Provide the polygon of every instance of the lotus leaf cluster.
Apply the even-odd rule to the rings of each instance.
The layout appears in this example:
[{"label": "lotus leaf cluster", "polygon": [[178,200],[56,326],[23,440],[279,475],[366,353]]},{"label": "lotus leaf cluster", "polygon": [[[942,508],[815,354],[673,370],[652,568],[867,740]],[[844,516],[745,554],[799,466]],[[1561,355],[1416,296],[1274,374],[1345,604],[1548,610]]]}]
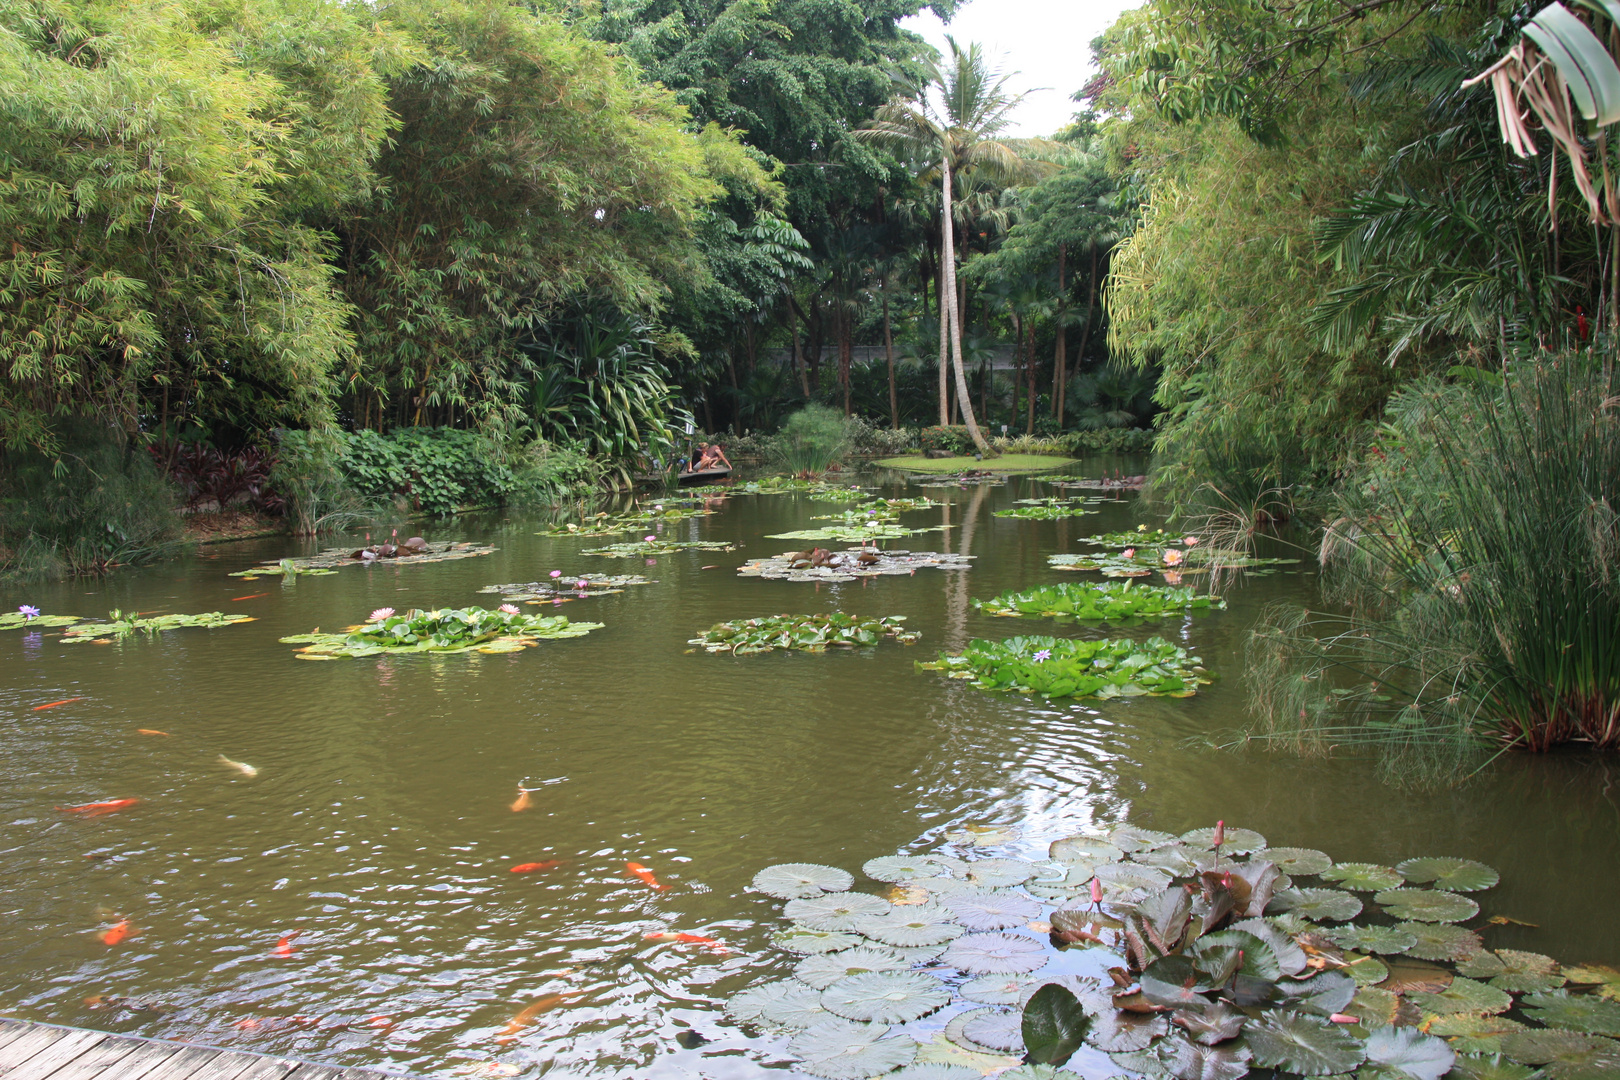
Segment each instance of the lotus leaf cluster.
[{"label": "lotus leaf cluster", "polygon": [[871,505],[885,508],[894,512],[903,512],[920,511],[939,508],[948,504],[923,497],[897,497],[877,499]]},{"label": "lotus leaf cluster", "polygon": [[860,502],[873,498],[870,492],[854,487],[823,487],[811,491],[810,497],[812,501],[839,502]]},{"label": "lotus leaf cluster", "polygon": [[1084,641],[1029,635],[998,641],[973,640],[959,656],[942,653],[937,661],[917,663],[919,669],[946,671],[951,678],[971,679],[978,689],[1039,694],[1048,698],[1081,697],[1111,698],[1135,696],[1191,696],[1199,685],[1209,681],[1198,657],[1157,636],[1140,642],[1122,639]]},{"label": "lotus leaf cluster", "polygon": [[[776,946],[801,956],[790,978],[748,986],[726,1008],[735,1021],[786,1037],[796,1071],[830,1080],[954,1080],[995,1073],[1005,1080],[1080,1080],[1063,1066],[1085,1048],[1088,1076],[1138,1076],[1158,1080],[1323,1077],[1372,1080],[1596,1080],[1620,1076],[1620,972],[1593,965],[1562,967],[1550,956],[1488,948],[1476,933],[1453,925],[1396,922],[1388,912],[1363,912],[1330,928],[1298,915],[1300,898],[1321,893],[1360,903],[1342,883],[1402,882],[1461,897],[1461,892],[1392,867],[1337,863],[1314,849],[1270,848],[1259,832],[1222,826],[1175,835],[1122,824],[1109,831],[1058,839],[1043,862],[930,854],[879,857],[862,868],[875,885],[857,890],[852,876],[834,867],[792,863],[760,871],[754,888],[787,902]],[[1451,865],[1453,884],[1474,884],[1495,872],[1468,859],[1419,859],[1416,875]],[[1445,964],[1421,959],[1425,927],[1470,937]],[[1071,948],[1088,954],[1078,966],[1061,958]],[[1071,975],[1077,967],[1108,977]]]},{"label": "lotus leaf cluster", "polygon": [[728,652],[739,655],[784,650],[823,652],[830,646],[861,647],[877,645],[885,636],[905,645],[918,641],[921,634],[904,629],[904,616],[859,616],[838,612],[810,615],[781,615],[719,623],[687,643],[712,652]]},{"label": "lotus leaf cluster", "polygon": [[583,555],[619,558],[631,558],[646,557],[672,553],[683,550],[726,551],[735,550],[733,545],[718,541],[677,541],[655,538],[611,545],[581,551]]},{"label": "lotus leaf cluster", "polygon": [[1100,512],[1077,503],[1053,502],[1043,502],[1036,505],[1017,506],[994,512],[994,516],[998,517],[1031,520],[1053,520],[1081,516]]},{"label": "lotus leaf cluster", "polygon": [[901,538],[928,531],[934,531],[942,527],[909,528],[873,517],[858,525],[839,525],[767,535],[771,539],[777,539],[820,542],[869,542],[880,540]]},{"label": "lotus leaf cluster", "polygon": [[1144,526],[1136,530],[1096,534],[1088,537],[1079,538],[1080,542],[1099,546],[1120,548],[1139,547],[1161,548],[1173,544],[1180,545],[1185,538],[1183,534],[1169,532],[1163,529],[1149,529]]},{"label": "lotus leaf cluster", "polygon": [[1023,591],[1011,591],[989,600],[974,602],[974,606],[990,615],[1006,617],[1040,616],[1069,617],[1080,620],[1115,621],[1182,614],[1186,612],[1224,608],[1226,601],[1183,586],[1167,587],[1139,585],[1127,580],[1124,584],[1064,582]]},{"label": "lotus leaf cluster", "polygon": [[501,594],[507,601],[538,603],[559,599],[618,594],[630,586],[649,584],[651,580],[639,575],[602,575],[568,573],[554,580],[502,584],[485,586],[477,591],[486,594],[492,593]]},{"label": "lotus leaf cluster", "polygon": [[564,616],[547,616],[502,612],[472,607],[458,609],[412,610],[354,626],[341,633],[314,633],[281,638],[282,643],[305,645],[297,654],[302,659],[319,660],[401,654],[510,653],[534,646],[540,641],[579,637],[602,627],[602,623],[572,622]]},{"label": "lotus leaf cluster", "polygon": [[784,494],[799,493],[810,494],[828,501],[842,499],[853,501],[870,497],[869,493],[848,486],[829,484],[823,481],[787,476],[772,476],[737,484],[728,489],[731,494]]},{"label": "lotus leaf cluster", "polygon": [[[973,556],[946,553],[914,552],[901,549],[878,549],[861,547],[838,552],[814,549],[810,552],[797,552],[752,562],[739,568],[739,576],[782,580],[828,582],[852,581],[858,578],[882,576],[909,576],[922,567],[946,570],[971,570]],[[816,550],[821,550],[822,558],[816,556]]]},{"label": "lotus leaf cluster", "polygon": [[113,638],[122,638],[138,632],[155,635],[164,631],[183,628],[216,628],[255,620],[252,616],[214,612],[195,614],[170,614],[139,617],[113,610],[105,622],[80,621],[65,630],[62,636],[62,642],[82,642]]},{"label": "lotus leaf cluster", "polygon": [[335,572],[335,568],[346,565],[374,565],[382,561],[390,566],[414,565],[454,560],[491,554],[497,549],[491,545],[466,542],[445,541],[421,544],[410,556],[380,560],[357,559],[353,548],[340,548],[328,549],[315,556],[274,560],[248,570],[236,572],[229,576],[251,579],[262,576],[279,575],[292,576]]},{"label": "lotus leaf cluster", "polygon": [[683,496],[690,497],[723,497],[732,493],[734,489],[731,485],[702,485],[698,486],[682,487],[680,490]]},{"label": "lotus leaf cluster", "polygon": [[1109,577],[1143,577],[1160,571],[1167,576],[1238,570],[1256,574],[1275,573],[1278,567],[1299,563],[1298,559],[1258,557],[1229,549],[1162,547],[1146,546],[1134,549],[1128,548],[1118,554],[1096,555],[1077,553],[1061,553],[1048,556],[1048,564],[1059,570],[1100,572]]},{"label": "lotus leaf cluster", "polygon": [[68,626],[83,620],[81,616],[42,615],[26,616],[20,611],[0,613],[0,630],[17,629],[35,629]]},{"label": "lotus leaf cluster", "polygon": [[898,513],[876,504],[863,504],[862,506],[836,514],[812,516],[813,521],[835,521],[852,526],[862,526],[871,521],[886,523],[898,520]]}]

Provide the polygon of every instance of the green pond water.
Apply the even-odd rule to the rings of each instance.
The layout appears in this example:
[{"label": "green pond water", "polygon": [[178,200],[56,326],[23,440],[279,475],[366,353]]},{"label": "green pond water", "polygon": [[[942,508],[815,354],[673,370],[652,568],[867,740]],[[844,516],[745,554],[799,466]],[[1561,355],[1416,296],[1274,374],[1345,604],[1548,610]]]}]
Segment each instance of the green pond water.
[{"label": "green pond water", "polygon": [[[796,959],[768,947],[783,905],[747,889],[756,871],[777,862],[823,862],[855,871],[872,856],[950,849],[944,836],[965,824],[1015,824],[1022,838],[995,853],[1041,858],[1050,839],[1121,822],[1177,832],[1223,820],[1343,859],[1390,864],[1416,854],[1474,857],[1502,870],[1482,912],[1539,925],[1482,926],[1487,945],[1545,952],[1568,962],[1620,963],[1620,765],[1584,754],[1507,758],[1469,786],[1425,796],[1382,786],[1371,763],[1201,749],[1242,721],[1244,634],[1266,602],[1315,595],[1306,566],[1232,585],[1227,610],[1113,631],[1168,637],[1198,653],[1218,679],[1194,698],[1058,703],[982,692],[912,665],[975,638],[1037,633],[1104,637],[1102,629],[978,615],[968,600],[1068,577],[1045,562],[1086,534],[1136,526],[1135,495],[1114,496],[1091,515],[1057,522],[995,519],[991,511],[1053,490],[1036,478],[965,490],[915,487],[890,474],[859,478],[892,494],[932,495],[950,508],[902,515],[903,525],[952,524],[887,546],[974,554],[974,570],[829,585],[737,578],[742,562],[805,545],[764,539],[845,507],[796,495],[730,498],[713,516],[662,526],[662,536],[732,541],[739,550],[662,555],[654,565],[578,555],[609,540],[537,537],[542,520],[492,514],[419,524],[422,536],[494,543],[494,555],[451,562],[346,567],[334,576],[244,581],[228,572],[339,542],[256,541],[212,547],[185,561],[61,585],[0,590],[0,609],[35,603],[50,613],[246,611],[258,622],[98,645],[62,643],[53,631],[0,631],[0,1014],[431,1075],[749,1077],[783,1061],[781,1040],[753,1037],[724,1019],[720,1003],[750,983],[787,974]],[[481,585],[544,579],[549,571],[645,574],[657,583],[555,608],[605,629],[510,655],[303,662],[278,637],[358,623],[375,607],[495,606]],[[721,619],[830,609],[906,617],[923,642],[850,652],[735,657],[688,651],[687,639]],[[133,809],[85,820],[55,807],[123,797],[143,800]],[[510,1019],[534,999],[567,992],[510,1040],[498,1039]],[[646,939],[662,930],[715,937],[730,951]],[[111,948],[97,935],[122,918],[136,933]],[[1070,1064],[1090,1077],[1118,1072],[1093,1054]],[[643,863],[667,889],[655,890],[625,870]],[[535,788],[529,810],[510,810],[520,783]],[[675,1037],[689,1027],[711,1041],[688,1050]],[[508,872],[514,863],[560,861],[532,875]],[[297,929],[291,956],[273,956],[279,939]],[[221,763],[220,756],[256,767],[254,778]]]}]

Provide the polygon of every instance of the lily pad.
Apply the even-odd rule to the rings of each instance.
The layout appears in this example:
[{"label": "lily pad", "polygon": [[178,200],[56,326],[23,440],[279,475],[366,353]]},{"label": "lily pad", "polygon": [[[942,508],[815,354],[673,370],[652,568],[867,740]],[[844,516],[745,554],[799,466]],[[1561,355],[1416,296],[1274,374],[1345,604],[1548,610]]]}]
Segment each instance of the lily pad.
[{"label": "lily pad", "polygon": [[1039,694],[1048,698],[1093,697],[1101,699],[1142,696],[1190,696],[1209,680],[1198,658],[1163,638],[1086,640],[1040,636],[1025,636],[996,641],[977,639],[968,643],[962,654],[941,653],[936,661],[916,663],[918,670],[944,671],[949,677],[972,680],[972,685],[983,690]]},{"label": "lily pad", "polygon": [[903,882],[915,879],[948,875],[953,872],[951,865],[937,856],[927,855],[885,856],[872,859],[863,864],[863,872],[872,879],[888,882]]},{"label": "lily pad", "polygon": [[1499,882],[1499,873],[1489,866],[1472,860],[1444,857],[1425,857],[1405,860],[1396,867],[1411,883],[1433,883],[1434,888],[1457,892],[1470,892],[1488,889]]},{"label": "lily pad", "polygon": [[1611,1080],[1620,1074],[1620,1041],[1553,1029],[1529,1029],[1503,1036],[1503,1055],[1522,1064],[1544,1065],[1543,1073],[1551,1080]]},{"label": "lily pad", "polygon": [[980,1020],[1000,1016],[1010,1018],[1009,1022],[1016,1022],[1021,1014],[1009,1010],[990,1008],[979,1008],[965,1011],[954,1016],[947,1024],[944,1030],[945,1036],[954,1044],[971,1052],[978,1053],[997,1054],[1002,1053],[987,1045],[979,1043],[966,1034],[968,1026]]},{"label": "lily pad", "polygon": [[841,892],[850,889],[854,882],[853,876],[839,868],[819,864],[799,863],[787,863],[768,867],[758,872],[751,883],[754,889],[767,895],[786,900],[819,896],[824,892]]},{"label": "lily pad", "polygon": [[1594,964],[1581,964],[1565,968],[1565,975],[1571,983],[1594,986],[1599,996],[1620,1002],[1620,971],[1610,966]]},{"label": "lily pad", "polygon": [[1465,928],[1444,924],[1416,922],[1400,922],[1393,929],[1412,934],[1416,940],[1415,944],[1402,951],[1407,955],[1427,960],[1462,961],[1480,952],[1484,945],[1476,933]]},{"label": "lily pad", "polygon": [[[1132,860],[1140,865],[1153,866],[1165,870],[1178,877],[1193,877],[1204,867],[1204,860],[1212,858],[1213,853],[1192,848],[1178,842],[1156,850],[1131,855]],[[1223,858],[1220,862],[1227,863],[1232,861]]]},{"label": "lily pad", "polygon": [[1549,1027],[1578,1032],[1584,1034],[1620,1037],[1620,1004],[1591,995],[1573,995],[1563,990],[1527,994],[1520,1003],[1525,1015]]},{"label": "lily pad", "polygon": [[784,915],[810,929],[828,931],[848,931],[856,929],[855,923],[864,917],[881,916],[891,911],[893,905],[878,897],[857,893],[842,893],[834,895],[821,894],[814,897],[794,899],[787,904]]},{"label": "lily pad", "polygon": [[1186,1032],[1188,1036],[1203,1044],[1214,1045],[1234,1038],[1240,1034],[1248,1019],[1247,1015],[1224,1001],[1217,1001],[1199,1010],[1189,1009],[1178,1010],[1172,1018],[1172,1023]]},{"label": "lily pad", "polygon": [[1288,911],[1318,922],[1343,922],[1354,918],[1362,912],[1362,901],[1337,889],[1298,888],[1278,891],[1273,898],[1271,908],[1275,910]]},{"label": "lily pad", "polygon": [[805,986],[795,984],[795,980],[787,979],[752,986],[732,996],[725,1005],[725,1012],[734,1019],[745,1022],[766,1022],[765,1009],[770,1006],[804,994]]},{"label": "lily pad", "polygon": [[715,541],[675,541],[655,539],[651,541],[628,542],[580,551],[582,555],[616,558],[640,558],[668,554],[685,550],[708,551],[735,551],[734,545]]},{"label": "lily pad", "polygon": [[1086,1043],[1109,1054],[1144,1049],[1169,1029],[1165,1016],[1137,1013],[1111,1007],[1105,1000],[1100,1005],[1095,999],[1087,998],[1084,1003],[1093,1023],[1086,1036]]},{"label": "lily pad", "polygon": [[1319,875],[1333,866],[1332,860],[1325,853],[1312,849],[1286,848],[1266,848],[1265,858],[1273,863],[1284,873],[1295,876]]},{"label": "lily pad", "polygon": [[[1254,830],[1232,827],[1225,827],[1220,851],[1225,854],[1234,856],[1251,854],[1267,847],[1266,838]],[[1210,849],[1214,847],[1214,828],[1200,828],[1183,833],[1179,838],[1181,842],[1195,848]]]},{"label": "lily pad", "polygon": [[1501,1041],[1506,1035],[1527,1029],[1525,1024],[1500,1015],[1485,1016],[1471,1013],[1460,1013],[1425,1018],[1422,1023],[1425,1032],[1446,1039],[1456,1052],[1464,1053],[1499,1054],[1501,1050]]},{"label": "lily pad", "polygon": [[1225,600],[1206,594],[1200,594],[1190,587],[1141,585],[1129,581],[1094,583],[1065,582],[1006,592],[990,600],[974,601],[974,607],[988,615],[1002,617],[1044,616],[1085,621],[1119,621],[1157,617],[1181,616],[1191,612],[1225,608]]},{"label": "lily pad", "polygon": [[987,859],[968,862],[966,874],[969,881],[984,888],[1004,888],[1018,885],[1035,876],[1036,870],[1034,864],[1019,859]]},{"label": "lily pad", "polygon": [[1388,1067],[1413,1080],[1439,1080],[1454,1066],[1455,1052],[1442,1040],[1406,1027],[1384,1027],[1373,1032],[1366,1041],[1365,1050],[1367,1062]]},{"label": "lily pad", "polygon": [[1382,906],[1387,913],[1396,919],[1421,922],[1452,923],[1464,921],[1478,915],[1479,905],[1469,898],[1445,891],[1403,888],[1380,891],[1374,895],[1374,902]]},{"label": "lily pad", "polygon": [[1388,958],[1389,977],[1380,984],[1385,989],[1402,994],[1423,993],[1437,993],[1448,988],[1456,977],[1451,971],[1434,963],[1402,956]]},{"label": "lily pad", "polygon": [[1022,1026],[1022,1016],[1019,1012],[1008,1010],[996,1010],[980,1016],[964,1025],[963,1034],[974,1043],[1004,1053],[1022,1053],[1024,1049]]},{"label": "lily pad", "polygon": [[921,634],[904,629],[904,616],[856,616],[837,611],[805,615],[783,614],[718,623],[687,642],[711,653],[725,652],[734,655],[748,655],[780,650],[823,652],[829,647],[861,648],[875,646],[888,637],[902,644],[916,643]]},{"label": "lily pad", "polygon": [[821,1004],[828,1011],[849,1020],[890,1024],[910,1022],[935,1011],[951,1001],[951,993],[936,977],[918,972],[867,972],[848,977],[832,984],[822,992]]},{"label": "lily pad", "polygon": [[1358,989],[1350,1004],[1343,1010],[1346,1014],[1356,1017],[1360,1026],[1369,1031],[1395,1024],[1403,1001],[1399,995],[1371,986],[1363,986]]},{"label": "lily pad", "polygon": [[1351,953],[1346,955],[1346,959],[1352,961],[1345,970],[1359,986],[1369,987],[1384,983],[1389,976],[1389,968],[1385,963],[1368,955]]},{"label": "lily pad", "polygon": [[1237,1080],[1249,1073],[1252,1053],[1248,1047],[1241,1043],[1226,1045],[1210,1045],[1178,1038],[1163,1040],[1155,1049],[1156,1055],[1166,1074],[1179,1080]]},{"label": "lily pad", "polygon": [[797,979],[818,990],[822,990],[842,979],[866,972],[908,971],[912,965],[911,960],[892,950],[864,945],[836,952],[808,956],[795,967],[794,974]]},{"label": "lily pad", "polygon": [[62,643],[78,643],[121,638],[137,633],[155,635],[164,631],[183,628],[216,628],[255,620],[253,616],[216,612],[197,614],[169,614],[144,617],[126,616],[115,610],[109,614],[108,621],[77,621],[62,633]]},{"label": "lily pad", "polygon": [[82,616],[42,615],[26,616],[19,611],[12,612],[0,613],[0,630],[17,629],[31,629],[52,628],[66,626],[82,621]]},{"label": "lily pad", "polygon": [[410,610],[399,616],[389,610],[381,617],[339,633],[314,633],[280,638],[281,642],[305,645],[296,653],[300,659],[331,660],[340,657],[369,657],[383,655],[435,655],[517,652],[543,641],[580,637],[603,627],[601,623],[573,622],[562,616],[531,615],[469,607],[460,609]]},{"label": "lily pad", "polygon": [[1081,1074],[1051,1065],[1035,1064],[1026,1064],[1017,1066],[997,1074],[996,1080],[1082,1080]]},{"label": "lily pad", "polygon": [[802,1033],[788,1044],[788,1051],[799,1059],[799,1070],[831,1080],[859,1080],[889,1072],[910,1064],[917,1056],[917,1043],[906,1036],[882,1037],[888,1030],[882,1025],[863,1025],[840,1021],[819,1024]]},{"label": "lily pad", "polygon": [[1362,1042],[1339,1026],[1319,1017],[1291,1011],[1268,1011],[1246,1027],[1245,1038],[1257,1064],[1311,1076],[1333,1075],[1350,1072],[1364,1059]]},{"label": "lily pad", "polygon": [[1535,1068],[1504,1059],[1499,1053],[1486,1054],[1458,1054],[1451,1075],[1452,1080],[1532,1080],[1538,1074]]},{"label": "lily pad", "polygon": [[942,1062],[928,1062],[909,1065],[899,1071],[887,1075],[886,1080],[982,1080],[982,1073],[976,1068]]},{"label": "lily pad", "polygon": [[975,933],[961,937],[947,948],[942,958],[945,963],[971,974],[1005,974],[1034,971],[1046,965],[1048,956],[1045,944],[1030,938],[1004,933]]},{"label": "lily pad", "polygon": [[1372,892],[1396,888],[1404,884],[1405,879],[1392,868],[1370,863],[1339,863],[1320,874],[1324,879],[1335,882],[1339,888],[1351,891]]},{"label": "lily pad", "polygon": [[1026,974],[998,975],[980,976],[969,980],[961,986],[959,992],[967,1000],[987,1005],[1009,1005],[1020,1004],[1042,983],[1038,976]]},{"label": "lily pad", "polygon": [[336,573],[335,567],[351,565],[390,566],[422,565],[492,554],[497,549],[487,544],[449,541],[428,542],[418,548],[398,546],[396,555],[369,559],[357,557],[357,550],[351,547],[331,548],[313,556],[273,560],[247,570],[235,572],[228,575],[251,580],[261,576],[283,575],[289,577]]},{"label": "lily pad", "polygon": [[863,943],[861,936],[854,933],[819,931],[796,927],[776,932],[771,939],[771,945],[786,951],[801,954],[816,954],[834,952],[855,947]]},{"label": "lily pad", "polygon": [[1489,1015],[1505,1012],[1512,1006],[1512,997],[1507,993],[1486,984],[1458,976],[1445,990],[1435,993],[1415,992],[1408,995],[1410,1001],[1427,1012],[1443,1015],[1455,1013],[1467,1013]]},{"label": "lily pad", "polygon": [[1117,826],[1107,834],[1107,841],[1126,853],[1153,851],[1176,843],[1178,839],[1175,834],[1146,829],[1126,824]]},{"label": "lily pad", "polygon": [[835,1019],[823,1006],[819,993],[807,985],[794,986],[795,980],[786,980],[787,986],[780,995],[765,1003],[761,1010],[764,1020],[783,1028],[800,1030]]},{"label": "lily pad", "polygon": [[1003,895],[964,895],[948,898],[943,902],[955,915],[955,921],[968,930],[977,931],[1001,930],[1025,924],[1041,915],[1041,905],[1032,900],[1010,893]]},{"label": "lily pad", "polygon": [[971,1049],[948,1038],[946,1032],[938,1032],[920,1048],[916,1061],[919,1065],[927,1063],[943,1063],[967,1067],[982,1075],[1005,1069],[1018,1064],[1019,1057],[996,1054],[987,1050]]},{"label": "lily pad", "polygon": [[1077,835],[1053,841],[1049,848],[1049,857],[1057,862],[1069,864],[1087,864],[1094,865],[1118,861],[1125,853],[1107,840],[1085,835]]},{"label": "lily pad", "polygon": [[1334,943],[1343,948],[1379,954],[1405,953],[1417,943],[1416,935],[1397,927],[1373,925],[1356,927],[1352,925],[1333,929],[1326,932],[1326,936]]},{"label": "lily pad", "polygon": [[1503,970],[1489,979],[1490,985],[1512,993],[1543,992],[1556,989],[1564,985],[1566,979],[1559,972],[1559,966],[1553,958],[1540,954],[1504,949],[1496,950],[1496,955],[1503,965]]},{"label": "lily pad", "polygon": [[976,847],[987,847],[998,846],[1014,842],[1021,837],[1021,831],[1011,826],[990,826],[968,825],[961,829],[946,833],[946,841],[966,844]]},{"label": "lily pad", "polygon": [[894,906],[888,915],[864,917],[855,925],[858,932],[875,941],[888,945],[902,947],[914,947],[938,945],[960,937],[964,932],[963,928],[952,923],[954,912],[938,903],[912,906]]}]

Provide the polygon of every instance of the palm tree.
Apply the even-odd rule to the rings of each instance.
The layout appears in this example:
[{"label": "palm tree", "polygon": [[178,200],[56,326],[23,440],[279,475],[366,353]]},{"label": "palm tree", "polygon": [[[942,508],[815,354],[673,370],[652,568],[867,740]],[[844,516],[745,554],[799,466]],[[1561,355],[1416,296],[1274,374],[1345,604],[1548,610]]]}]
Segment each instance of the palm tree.
[{"label": "palm tree", "polygon": [[971,44],[964,50],[948,36],[949,55],[941,62],[926,62],[922,84],[900,83],[901,91],[879,110],[872,124],[855,132],[858,137],[888,143],[913,158],[937,162],[941,195],[940,366],[940,424],[948,423],[945,369],[947,339],[961,413],[972,439],[983,454],[991,452],[973,413],[962,362],[962,330],[957,295],[953,200],[955,179],[977,173],[1011,183],[1024,179],[1042,165],[1019,155],[1016,140],[999,140],[995,137],[1009,125],[1011,114],[1025,95],[1007,92],[1009,76],[992,68],[979,45]]}]

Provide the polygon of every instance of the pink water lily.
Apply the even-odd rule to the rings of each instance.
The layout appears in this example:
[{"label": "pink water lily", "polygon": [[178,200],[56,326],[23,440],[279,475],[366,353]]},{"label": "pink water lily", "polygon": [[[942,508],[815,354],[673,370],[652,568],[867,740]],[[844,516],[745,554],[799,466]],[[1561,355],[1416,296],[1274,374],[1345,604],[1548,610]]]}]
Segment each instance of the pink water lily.
[{"label": "pink water lily", "polygon": [[1182,538],[1182,543],[1189,547],[1197,545],[1200,542],[1198,537],[1194,536],[1187,536]]},{"label": "pink water lily", "polygon": [[586,579],[580,579],[577,583],[577,588],[582,589],[587,589],[589,586],[589,581]]},{"label": "pink water lily", "polygon": [[560,578],[562,576],[562,572],[559,570],[554,570],[550,572],[549,576],[554,579]]},{"label": "pink water lily", "polygon": [[1181,565],[1184,556],[1181,551],[1174,549],[1168,549],[1163,554],[1163,560],[1166,565],[1171,566]]},{"label": "pink water lily", "polygon": [[1126,559],[1134,558],[1136,554],[1136,549],[1134,548],[1126,548],[1122,553],[1122,557]]},{"label": "pink water lily", "polygon": [[520,614],[518,606],[508,603],[499,606],[498,611],[508,615],[516,615]]},{"label": "pink water lily", "polygon": [[656,538],[654,535],[647,535],[644,539],[645,542],[650,543],[654,542]]},{"label": "pink water lily", "polygon": [[41,614],[40,609],[36,606],[24,604],[19,606],[18,611],[24,617],[25,622],[30,621]]},{"label": "pink water lily", "polygon": [[1047,649],[1042,649],[1034,652],[1032,659],[1036,662],[1042,662],[1051,658],[1051,651]]},{"label": "pink water lily", "polygon": [[386,619],[395,614],[395,609],[388,607],[385,607],[374,610],[370,615],[370,621],[381,621]]}]

